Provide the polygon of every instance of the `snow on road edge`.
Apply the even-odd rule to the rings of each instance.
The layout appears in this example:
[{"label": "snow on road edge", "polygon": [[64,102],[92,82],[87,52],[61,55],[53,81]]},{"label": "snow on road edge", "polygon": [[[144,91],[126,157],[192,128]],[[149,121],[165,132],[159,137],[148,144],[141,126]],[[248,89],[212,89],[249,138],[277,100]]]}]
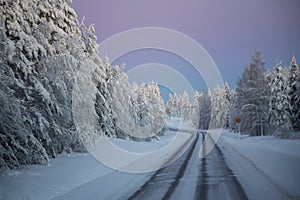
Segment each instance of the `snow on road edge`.
[{"label": "snow on road edge", "polygon": [[[221,149],[226,159],[227,164],[235,173],[250,199],[296,199],[300,197],[300,193],[297,187],[300,183],[299,177],[300,173],[300,159],[296,156],[291,156],[298,154],[294,152],[289,152],[292,147],[282,144],[288,142],[275,139],[277,138],[270,139],[266,137],[247,138],[239,140],[237,136],[232,137],[232,134],[227,131],[229,130],[224,130],[223,134],[218,143],[218,145]],[[280,153],[277,152],[280,150],[274,151],[277,148],[282,148]],[[283,147],[288,147],[285,153]],[[300,149],[295,145],[297,150],[298,153]],[[299,143],[300,141],[293,141],[293,143]],[[276,141],[272,143],[273,139]]]}]

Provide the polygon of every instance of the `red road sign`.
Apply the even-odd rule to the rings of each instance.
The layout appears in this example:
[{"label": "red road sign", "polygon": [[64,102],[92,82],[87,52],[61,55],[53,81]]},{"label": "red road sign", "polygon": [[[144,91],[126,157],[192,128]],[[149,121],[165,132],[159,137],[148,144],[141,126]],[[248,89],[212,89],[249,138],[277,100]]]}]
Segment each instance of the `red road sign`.
[{"label": "red road sign", "polygon": [[241,121],[241,119],[239,118],[237,118],[235,119],[236,123],[240,123]]}]

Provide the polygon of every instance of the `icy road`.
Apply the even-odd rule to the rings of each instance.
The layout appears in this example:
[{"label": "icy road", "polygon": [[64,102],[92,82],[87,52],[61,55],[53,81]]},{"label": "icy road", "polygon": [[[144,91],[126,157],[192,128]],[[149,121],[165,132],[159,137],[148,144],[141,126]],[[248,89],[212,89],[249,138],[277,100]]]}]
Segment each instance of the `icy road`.
[{"label": "icy road", "polygon": [[[197,134],[192,144],[189,148],[180,158],[170,165],[157,171],[146,183],[127,199],[221,199],[247,199],[246,195],[238,181],[232,172],[228,167],[225,162],[222,154],[218,147],[214,148],[207,157],[200,160],[198,155],[204,134]],[[207,134],[206,137],[210,137]]]}]

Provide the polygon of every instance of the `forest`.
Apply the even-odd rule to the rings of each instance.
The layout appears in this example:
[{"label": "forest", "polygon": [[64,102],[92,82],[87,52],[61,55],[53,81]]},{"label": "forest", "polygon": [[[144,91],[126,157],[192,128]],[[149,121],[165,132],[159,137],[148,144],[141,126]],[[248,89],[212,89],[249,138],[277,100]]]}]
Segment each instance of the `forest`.
[{"label": "forest", "polygon": [[[194,101],[190,104],[188,94],[184,93],[182,97],[175,94],[169,96],[169,100],[166,105],[166,112],[169,117],[181,117],[184,119],[192,119],[193,125],[199,129],[205,129],[226,128],[236,132],[253,136],[275,135],[281,138],[287,138],[294,137],[292,132],[300,132],[300,77],[299,68],[296,62],[296,59],[293,55],[289,67],[282,67],[280,61],[271,71],[267,69],[261,55],[261,52],[257,51],[252,58],[250,64],[245,68],[244,72],[234,88],[230,89],[226,81],[223,88],[217,86],[213,91],[205,90],[201,92],[195,91],[194,97]],[[237,117],[241,122],[236,124]]]}]

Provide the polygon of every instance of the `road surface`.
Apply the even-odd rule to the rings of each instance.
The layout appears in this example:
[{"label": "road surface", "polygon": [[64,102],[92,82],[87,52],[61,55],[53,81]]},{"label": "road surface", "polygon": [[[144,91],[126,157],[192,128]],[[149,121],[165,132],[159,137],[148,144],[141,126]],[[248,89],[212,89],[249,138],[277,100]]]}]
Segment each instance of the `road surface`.
[{"label": "road surface", "polygon": [[[129,200],[140,199],[248,199],[243,189],[233,173],[226,164],[221,151],[216,145],[208,155],[208,156],[200,160],[199,157],[199,152],[202,142],[204,134],[197,134],[192,144],[189,148],[180,158],[170,165],[157,171],[151,178],[128,198]],[[209,137],[207,134],[205,137]]]}]

